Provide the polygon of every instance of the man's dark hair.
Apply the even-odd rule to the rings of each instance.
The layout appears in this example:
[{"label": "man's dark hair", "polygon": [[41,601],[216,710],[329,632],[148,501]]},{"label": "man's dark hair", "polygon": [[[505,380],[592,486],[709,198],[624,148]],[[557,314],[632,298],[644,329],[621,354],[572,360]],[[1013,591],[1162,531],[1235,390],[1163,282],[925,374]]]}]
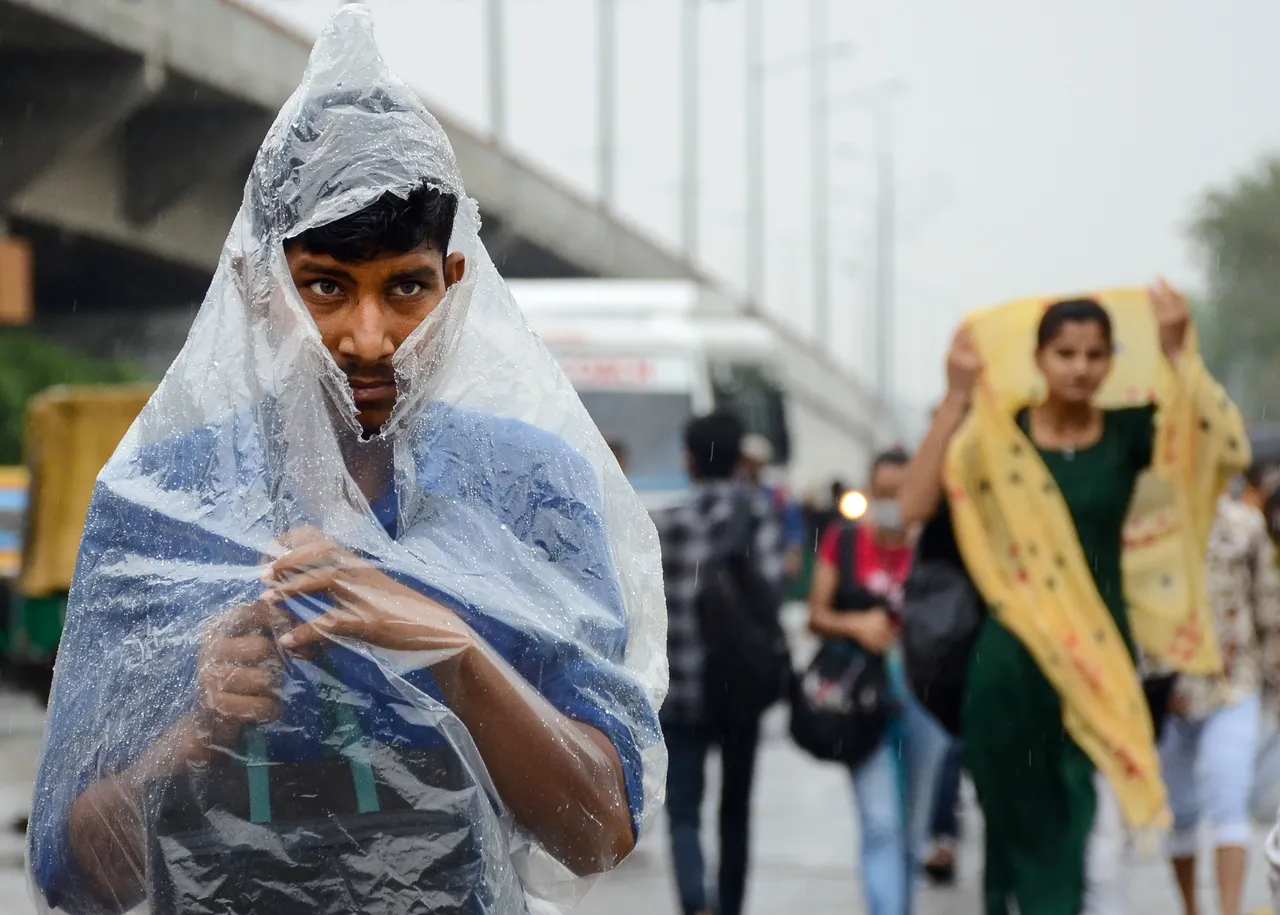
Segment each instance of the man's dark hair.
[{"label": "man's dark hair", "polygon": [[690,472],[695,479],[729,479],[739,467],[742,440],[745,434],[744,424],[735,414],[727,412],[716,412],[692,420],[686,425],[684,436],[685,447],[690,459]]},{"label": "man's dark hair", "polygon": [[1046,309],[1039,324],[1037,335],[1037,349],[1042,349],[1049,345],[1058,335],[1064,326],[1070,323],[1093,323],[1098,325],[1108,346],[1112,346],[1113,336],[1112,321],[1110,315],[1102,305],[1094,299],[1081,298],[1055,302]]},{"label": "man's dark hair", "polygon": [[447,253],[457,206],[457,197],[423,184],[402,199],[389,191],[361,210],[330,223],[310,229],[286,241],[286,250],[297,247],[347,263],[364,263],[381,256],[403,254],[426,244],[444,257]]},{"label": "man's dark hair", "polygon": [[903,447],[895,446],[877,453],[872,460],[868,477],[868,485],[874,482],[877,472],[883,467],[906,467],[910,461],[910,455]]}]

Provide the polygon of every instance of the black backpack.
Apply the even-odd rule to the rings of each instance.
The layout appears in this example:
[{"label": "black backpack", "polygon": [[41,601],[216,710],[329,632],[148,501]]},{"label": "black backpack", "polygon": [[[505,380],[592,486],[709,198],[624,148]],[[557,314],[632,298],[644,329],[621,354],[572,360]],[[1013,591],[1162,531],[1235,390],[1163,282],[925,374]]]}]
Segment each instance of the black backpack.
[{"label": "black backpack", "polygon": [[902,642],[907,682],[914,696],[952,737],[961,735],[961,713],[969,663],[986,614],[983,600],[968,575],[954,538],[949,512],[944,501],[938,512],[921,533],[912,567],[904,587]]},{"label": "black backpack", "polygon": [[[891,721],[901,710],[891,688],[884,656],[867,652],[849,639],[826,639],[805,672],[796,678],[792,686],[790,732],[796,744],[819,760],[839,762],[854,767],[866,760],[882,742]],[[847,525],[841,529],[836,543],[840,574],[834,605],[837,610],[851,612],[866,610],[884,602],[858,583],[853,559],[857,526]]]},{"label": "black backpack", "polygon": [[779,616],[783,598],[780,588],[761,575],[752,553],[757,527],[748,493],[740,492],[733,495],[733,510],[723,537],[709,561],[704,563],[699,573],[701,579],[696,606],[705,654],[703,684],[709,718],[715,723],[728,724],[752,720],[787,694],[791,673],[789,651]]}]

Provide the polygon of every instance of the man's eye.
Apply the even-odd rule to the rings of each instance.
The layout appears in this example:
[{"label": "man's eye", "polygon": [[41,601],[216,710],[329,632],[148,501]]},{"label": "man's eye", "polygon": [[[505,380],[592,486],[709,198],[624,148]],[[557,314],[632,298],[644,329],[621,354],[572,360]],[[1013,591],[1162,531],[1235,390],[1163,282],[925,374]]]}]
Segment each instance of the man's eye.
[{"label": "man's eye", "polygon": [[405,297],[411,297],[419,295],[426,291],[426,286],[422,282],[416,281],[405,281],[397,284],[393,287],[393,292],[396,296]]},{"label": "man's eye", "polygon": [[327,279],[321,279],[308,284],[308,289],[314,294],[324,297],[329,297],[337,295],[341,291],[339,286],[335,281]]}]

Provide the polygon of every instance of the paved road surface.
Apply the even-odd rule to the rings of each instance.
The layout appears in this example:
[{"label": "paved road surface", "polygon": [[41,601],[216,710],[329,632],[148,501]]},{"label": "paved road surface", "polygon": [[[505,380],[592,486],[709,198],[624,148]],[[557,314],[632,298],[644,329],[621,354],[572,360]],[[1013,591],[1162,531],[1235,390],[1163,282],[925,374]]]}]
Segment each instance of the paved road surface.
[{"label": "paved road surface", "polygon": [[[856,840],[850,787],[842,770],[811,761],[788,743],[780,714],[772,716],[767,725],[759,763],[755,802],[754,867],[749,893],[748,915],[857,915],[864,911],[854,866]],[[660,822],[619,870],[597,881],[577,911],[583,915],[677,915],[666,850],[664,827]],[[26,700],[0,694],[0,824],[27,811],[42,718],[38,707]],[[961,850],[961,885],[948,891],[924,890],[917,914],[978,913],[977,896],[981,867],[980,842],[973,829]],[[1132,883],[1133,915],[1168,915],[1179,910],[1163,861],[1151,861],[1135,864]],[[32,915],[36,911],[27,894],[21,861],[22,843],[16,836],[0,834],[0,915]],[[1255,859],[1250,875],[1248,906],[1266,906],[1267,898],[1261,867]],[[1206,904],[1212,897],[1206,872],[1203,891]],[[705,818],[714,823],[714,808],[710,797]],[[968,823],[978,826],[975,812],[966,809]]]},{"label": "paved road surface", "polygon": [[[857,846],[851,788],[840,769],[811,761],[787,742],[781,717],[773,718],[762,750],[755,801],[754,866],[746,915],[858,915],[865,912],[854,864]],[[653,831],[621,868],[595,884],[578,911],[584,915],[678,915],[662,825]],[[959,886],[948,890],[923,889],[916,909],[917,915],[978,913],[981,872],[980,818],[967,797],[965,825],[974,825],[961,849]],[[1134,915],[1171,915],[1182,910],[1163,860],[1134,862],[1130,898]],[[1259,858],[1251,866],[1246,902],[1248,909],[1269,906],[1266,884]],[[1202,873],[1203,912],[1215,912],[1210,872]],[[708,803],[703,822],[714,824],[714,808]],[[1263,833],[1259,831],[1256,838],[1260,849]]]}]

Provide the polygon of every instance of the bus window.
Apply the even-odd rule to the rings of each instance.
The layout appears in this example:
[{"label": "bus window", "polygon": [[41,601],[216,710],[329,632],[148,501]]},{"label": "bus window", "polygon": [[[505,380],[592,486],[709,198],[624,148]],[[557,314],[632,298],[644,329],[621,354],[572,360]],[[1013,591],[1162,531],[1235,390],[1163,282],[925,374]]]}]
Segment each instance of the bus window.
[{"label": "bus window", "polygon": [[750,431],[759,433],[769,439],[774,448],[775,460],[784,465],[789,459],[789,440],[783,391],[765,367],[758,364],[736,363],[721,363],[712,368],[712,381],[716,408],[730,410],[738,415]]},{"label": "bus window", "polygon": [[679,490],[688,486],[684,462],[683,429],[693,413],[690,397],[687,393],[625,390],[579,390],[579,396],[606,441],[621,448],[625,455],[627,477],[637,491]]}]

